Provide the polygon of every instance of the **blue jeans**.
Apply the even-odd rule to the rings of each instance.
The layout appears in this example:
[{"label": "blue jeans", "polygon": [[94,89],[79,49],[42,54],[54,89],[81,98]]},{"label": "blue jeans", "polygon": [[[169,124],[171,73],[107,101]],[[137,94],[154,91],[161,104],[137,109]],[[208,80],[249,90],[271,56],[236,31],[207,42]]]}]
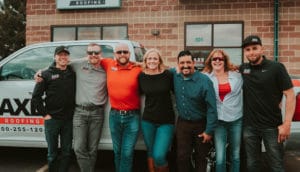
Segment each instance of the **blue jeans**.
[{"label": "blue jeans", "polygon": [[283,172],[284,170],[284,152],[283,143],[278,143],[277,139],[278,137],[278,130],[277,128],[265,129],[259,129],[247,126],[246,125],[243,129],[243,138],[245,146],[246,155],[247,161],[247,168],[248,172],[256,172],[261,170],[261,163],[260,159],[261,155],[261,144],[263,140],[266,150],[267,163],[270,168],[271,171],[276,172]]},{"label": "blue jeans", "polygon": [[[221,121],[220,119],[214,133],[214,138],[216,153],[216,172],[225,172],[226,170],[226,157],[230,157],[230,172],[239,172],[240,170],[240,146],[241,142],[242,124],[242,118],[239,119],[231,122]],[[226,146],[228,142],[229,150],[229,156],[227,156],[226,147]]]},{"label": "blue jeans", "polygon": [[74,151],[76,155],[77,161],[81,172],[94,172],[95,165],[97,157],[98,146],[101,135],[104,119],[104,108],[99,108],[95,110],[91,111],[84,110],[76,106],[73,121],[73,127],[74,147]]},{"label": "blue jeans", "polygon": [[112,110],[110,111],[109,124],[110,129],[113,145],[114,154],[115,172],[132,172],[132,167],[134,150],[136,142],[138,137],[140,124],[140,114],[138,113],[133,113],[125,115],[121,115],[117,112]]},{"label": "blue jeans", "polygon": [[165,166],[168,164],[166,157],[172,141],[174,134],[174,125],[172,124],[157,124],[144,120],[142,120],[142,122],[141,126],[145,143],[147,148],[148,156],[148,157],[152,157],[154,159],[155,165],[156,167]]},{"label": "blue jeans", "polygon": [[[72,121],[71,119],[67,120],[53,119],[45,120],[44,124],[45,126],[45,135],[48,146],[48,156],[47,154],[49,172],[67,172],[69,168],[72,154]],[[58,153],[58,147],[59,139],[60,137],[61,154],[59,157]]]}]

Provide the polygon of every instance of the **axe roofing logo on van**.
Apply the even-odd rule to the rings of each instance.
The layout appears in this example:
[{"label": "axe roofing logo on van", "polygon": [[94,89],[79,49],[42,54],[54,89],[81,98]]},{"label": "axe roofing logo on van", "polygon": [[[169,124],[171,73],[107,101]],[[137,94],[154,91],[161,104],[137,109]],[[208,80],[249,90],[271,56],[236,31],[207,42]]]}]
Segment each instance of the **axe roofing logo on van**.
[{"label": "axe roofing logo on van", "polygon": [[[36,116],[34,117],[32,112],[26,108],[26,106],[30,101],[30,99],[25,99],[22,101],[19,99],[14,98],[12,103],[11,100],[7,98],[3,98],[0,107],[0,116],[4,116],[2,117],[0,117],[0,124],[20,124],[39,125],[43,125],[44,123],[44,121],[42,117],[40,116]],[[18,108],[13,108],[14,106],[12,105],[16,105],[17,107]],[[24,114],[25,117],[19,117],[23,115],[20,114]],[[8,115],[10,117],[5,117]],[[26,116],[31,116],[33,117],[28,117]]]}]

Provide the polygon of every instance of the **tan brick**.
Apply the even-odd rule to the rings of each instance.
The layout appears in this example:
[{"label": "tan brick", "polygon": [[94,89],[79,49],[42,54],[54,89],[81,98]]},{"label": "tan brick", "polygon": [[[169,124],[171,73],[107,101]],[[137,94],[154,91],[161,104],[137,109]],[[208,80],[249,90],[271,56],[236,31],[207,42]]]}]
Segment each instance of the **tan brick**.
[{"label": "tan brick", "polygon": [[[289,24],[292,25],[300,25],[300,20],[292,20],[288,21]],[[299,14],[300,14],[300,12],[298,13]],[[299,15],[297,16],[299,17]]]},{"label": "tan brick", "polygon": [[[279,52],[280,56],[294,56],[294,51],[290,51],[284,50],[285,51],[281,51]],[[291,61],[291,58],[290,59]]]},{"label": "tan brick", "polygon": [[290,57],[289,60],[291,62],[300,62],[300,57]]},{"label": "tan brick", "polygon": [[295,31],[295,27],[293,26],[282,26],[284,27],[280,27],[282,28],[281,31],[286,31],[290,32],[291,31]]},{"label": "tan brick", "polygon": [[293,7],[297,4],[296,3],[295,1],[288,1],[284,2],[281,2],[281,6],[284,7]]},{"label": "tan brick", "polygon": [[269,32],[270,30],[270,28],[268,27],[257,27],[257,32]]}]

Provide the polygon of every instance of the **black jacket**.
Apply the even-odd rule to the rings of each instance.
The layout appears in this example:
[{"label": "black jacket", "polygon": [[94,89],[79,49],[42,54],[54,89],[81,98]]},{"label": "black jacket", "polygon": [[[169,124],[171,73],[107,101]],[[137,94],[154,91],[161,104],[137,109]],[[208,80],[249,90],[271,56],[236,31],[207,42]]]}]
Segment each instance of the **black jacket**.
[{"label": "black jacket", "polygon": [[[43,116],[50,114],[52,118],[57,119],[71,119],[73,116],[75,104],[75,72],[68,66],[66,70],[61,70],[55,67],[55,63],[53,63],[48,69],[42,72],[42,76],[43,80],[42,82],[36,83],[33,93],[31,103],[32,112],[36,113]],[[44,95],[45,92],[45,97]]]}]

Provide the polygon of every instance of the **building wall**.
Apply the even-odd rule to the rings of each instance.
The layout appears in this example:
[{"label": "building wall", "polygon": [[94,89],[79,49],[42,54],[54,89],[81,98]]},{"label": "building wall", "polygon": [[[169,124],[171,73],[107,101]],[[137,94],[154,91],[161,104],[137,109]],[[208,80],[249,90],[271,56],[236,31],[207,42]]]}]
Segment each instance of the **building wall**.
[{"label": "building wall", "polygon": [[[121,0],[122,4],[120,9],[75,10],[60,11],[56,10],[55,0],[27,0],[27,16],[26,39],[26,44],[49,41],[51,40],[50,27],[52,25],[112,24],[128,23],[128,33],[129,39],[141,42],[148,48],[157,48],[161,50],[164,57],[165,62],[170,65],[175,65],[178,52],[184,48],[184,22],[209,22],[232,21],[244,21],[244,36],[251,34],[256,34],[261,36],[265,49],[265,54],[272,59],[273,57],[274,31],[274,0]],[[280,0],[279,15],[279,61],[284,63],[288,69],[289,73],[300,75],[300,1],[296,0]],[[160,36],[154,36],[151,33],[151,29],[160,29]]]}]

